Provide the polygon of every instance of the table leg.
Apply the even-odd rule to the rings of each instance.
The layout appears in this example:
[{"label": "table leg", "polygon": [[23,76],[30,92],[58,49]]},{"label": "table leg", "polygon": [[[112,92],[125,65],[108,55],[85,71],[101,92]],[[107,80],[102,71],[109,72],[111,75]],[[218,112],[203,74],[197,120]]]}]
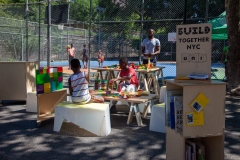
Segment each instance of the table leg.
[{"label": "table leg", "polygon": [[163,86],[167,85],[165,83],[165,81],[163,75],[162,68],[160,71],[162,82]]},{"label": "table leg", "polygon": [[138,91],[140,89],[142,78],[142,74],[139,74],[139,82]]},{"label": "table leg", "polygon": [[111,109],[112,105],[112,100],[110,100],[109,109]]},{"label": "table leg", "polygon": [[99,79],[100,72],[98,70],[97,72],[96,79]]},{"label": "table leg", "polygon": [[107,71],[106,70],[105,79],[107,80],[109,72]]},{"label": "table leg", "polygon": [[155,94],[159,95],[160,94],[160,90],[158,82],[158,76],[156,72],[154,76],[153,74],[153,87]]},{"label": "table leg", "polygon": [[100,77],[102,81],[103,79],[102,70],[101,72],[100,70]]},{"label": "table leg", "polygon": [[147,79],[147,84],[148,82],[149,89],[152,87],[150,86],[152,82],[152,74],[150,74]]},{"label": "table leg", "polygon": [[132,104],[131,102],[131,104],[128,117],[127,124],[130,125],[128,124],[132,123],[132,119],[134,114],[134,108],[133,110],[134,106]]},{"label": "table leg", "polygon": [[135,103],[134,108],[135,114],[138,126],[142,126],[143,125],[142,122],[140,111],[137,103],[136,105]]},{"label": "table leg", "polygon": [[144,77],[144,86],[146,91],[150,91],[149,90],[147,82],[146,77]]},{"label": "table leg", "polygon": [[105,74],[109,75],[107,77],[107,91],[109,88],[109,83],[111,79],[111,74],[109,72],[111,71],[106,71],[107,73]]},{"label": "table leg", "polygon": [[143,111],[142,117],[145,118],[147,114],[148,107],[150,106],[150,102],[147,102],[147,103],[144,108]]}]

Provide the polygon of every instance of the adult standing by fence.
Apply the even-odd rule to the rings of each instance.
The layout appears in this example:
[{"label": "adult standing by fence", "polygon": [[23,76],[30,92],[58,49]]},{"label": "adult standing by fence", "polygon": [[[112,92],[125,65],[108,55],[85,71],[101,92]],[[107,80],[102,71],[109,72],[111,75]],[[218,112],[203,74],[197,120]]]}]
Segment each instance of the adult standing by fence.
[{"label": "adult standing by fence", "polygon": [[76,49],[72,46],[74,45],[72,44],[67,46],[67,50],[69,58],[68,61],[69,59],[69,68],[68,68],[70,71],[71,67],[71,60],[74,59],[76,53]]},{"label": "adult standing by fence", "polygon": [[[82,62],[85,69],[87,69],[88,65],[88,59],[89,61],[88,54],[88,49],[86,48],[86,44],[84,44],[83,47],[84,47],[82,53],[81,52],[80,57],[82,54]],[[87,65],[84,65],[84,61],[86,64]]]},{"label": "adult standing by fence", "polygon": [[154,38],[154,31],[153,29],[149,29],[148,32],[148,37],[143,40],[142,45],[143,62],[143,64],[148,64],[148,59],[149,57],[151,62],[152,62],[154,66],[156,66],[157,60],[156,58],[159,53],[160,55],[161,44],[160,46],[160,41],[156,38]]}]

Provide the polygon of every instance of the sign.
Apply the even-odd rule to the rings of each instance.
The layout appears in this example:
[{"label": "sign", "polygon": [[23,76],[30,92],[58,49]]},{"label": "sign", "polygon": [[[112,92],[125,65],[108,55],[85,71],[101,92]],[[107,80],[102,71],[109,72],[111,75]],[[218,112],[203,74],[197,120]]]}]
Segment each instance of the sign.
[{"label": "sign", "polygon": [[210,78],[211,76],[211,47],[212,41],[211,37],[212,33],[212,28],[211,24],[207,23],[202,24],[180,25],[177,26],[176,39],[176,76],[186,76],[193,73],[200,74],[205,74],[209,75]]},{"label": "sign", "polygon": [[174,32],[170,33],[168,33],[168,41],[175,42],[176,40],[176,33]]}]

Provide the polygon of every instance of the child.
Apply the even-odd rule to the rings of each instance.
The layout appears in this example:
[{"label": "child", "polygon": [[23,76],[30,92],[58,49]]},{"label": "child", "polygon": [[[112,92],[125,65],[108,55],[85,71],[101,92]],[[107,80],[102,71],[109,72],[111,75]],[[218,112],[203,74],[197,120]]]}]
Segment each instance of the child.
[{"label": "child", "polygon": [[[121,69],[120,73],[120,77],[119,78],[115,78],[110,81],[114,82],[119,80],[120,82],[118,86],[118,92],[120,92],[121,91],[123,87],[127,89],[125,90],[128,90],[128,88],[135,88],[135,91],[138,86],[138,81],[136,73],[134,69],[130,67],[128,67],[128,62],[127,58],[124,57],[119,60],[119,65]],[[115,101],[112,102],[111,112],[115,112],[116,108],[116,106],[115,106],[117,102]],[[135,87],[130,87],[133,86]]]},{"label": "child", "polygon": [[75,103],[85,104],[89,102],[91,100],[94,102],[99,102],[103,103],[104,101],[105,100],[101,97],[95,96],[91,96],[89,92],[88,85],[88,80],[89,82],[88,75],[84,72],[80,71],[81,66],[79,60],[77,59],[72,59],[71,62],[71,68],[74,73],[73,76],[72,74],[68,80],[69,90],[70,94],[72,97],[72,101]]},{"label": "child", "polygon": [[[103,66],[104,57],[100,49],[98,52],[98,59],[99,67]],[[101,64],[101,65],[100,66],[100,64]]]}]

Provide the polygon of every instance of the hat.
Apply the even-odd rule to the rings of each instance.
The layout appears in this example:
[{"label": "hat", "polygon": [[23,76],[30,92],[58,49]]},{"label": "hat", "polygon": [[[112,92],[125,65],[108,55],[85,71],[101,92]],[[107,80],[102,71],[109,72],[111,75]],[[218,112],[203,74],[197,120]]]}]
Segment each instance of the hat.
[{"label": "hat", "polygon": [[67,45],[66,48],[69,49],[72,47],[69,45]]}]

